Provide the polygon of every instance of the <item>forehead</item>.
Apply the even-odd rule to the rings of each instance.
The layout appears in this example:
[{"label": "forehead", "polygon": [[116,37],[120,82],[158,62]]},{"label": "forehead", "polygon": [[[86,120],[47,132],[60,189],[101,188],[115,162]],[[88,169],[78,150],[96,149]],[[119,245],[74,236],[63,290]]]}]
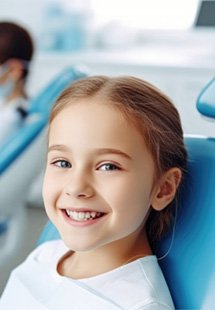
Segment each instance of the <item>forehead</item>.
[{"label": "forehead", "polygon": [[68,105],[58,113],[51,123],[49,135],[49,144],[60,144],[71,145],[71,147],[86,148],[116,148],[131,152],[139,152],[141,151],[148,152],[142,135],[132,123],[132,122],[127,119],[121,111],[112,105],[101,101],[102,99],[82,99]]},{"label": "forehead", "polygon": [[110,103],[110,104],[103,99],[99,98],[94,98],[92,99],[80,99],[70,103],[65,106],[55,117],[51,123],[50,128],[50,133],[57,128],[59,134],[64,130],[69,128],[71,132],[74,129],[77,133],[84,130],[89,129],[88,133],[94,133],[97,129],[98,131],[96,136],[98,136],[101,130],[105,133],[115,133],[115,136],[121,129],[126,130],[133,126],[127,120],[121,111]]}]

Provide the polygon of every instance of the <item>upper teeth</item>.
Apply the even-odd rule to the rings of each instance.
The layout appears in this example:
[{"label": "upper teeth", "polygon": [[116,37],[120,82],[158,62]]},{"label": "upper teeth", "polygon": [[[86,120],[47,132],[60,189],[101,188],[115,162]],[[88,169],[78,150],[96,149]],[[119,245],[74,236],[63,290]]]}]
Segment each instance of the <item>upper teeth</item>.
[{"label": "upper teeth", "polygon": [[79,212],[66,209],[66,211],[67,215],[75,220],[80,221],[91,219],[93,219],[100,216],[102,214],[99,212],[94,212],[96,211],[88,212],[90,211],[84,212]]}]

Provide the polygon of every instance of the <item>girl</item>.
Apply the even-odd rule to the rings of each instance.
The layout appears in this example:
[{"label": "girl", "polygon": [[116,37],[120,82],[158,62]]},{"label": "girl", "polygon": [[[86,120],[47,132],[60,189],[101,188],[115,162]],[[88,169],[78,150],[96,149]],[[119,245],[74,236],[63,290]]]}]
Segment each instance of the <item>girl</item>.
[{"label": "girl", "polygon": [[50,219],[55,224],[63,240],[50,241],[40,246],[28,257],[26,261],[13,272],[0,303],[1,309],[99,309],[174,309],[170,295],[156,258],[152,253],[150,245],[152,239],[161,238],[170,225],[174,200],[186,166],[186,152],[178,112],[166,96],[150,84],[140,79],[132,77],[112,77],[96,76],[77,81],[62,93],[52,111],[50,121],[48,158],[44,181],[43,194],[46,211]]}]

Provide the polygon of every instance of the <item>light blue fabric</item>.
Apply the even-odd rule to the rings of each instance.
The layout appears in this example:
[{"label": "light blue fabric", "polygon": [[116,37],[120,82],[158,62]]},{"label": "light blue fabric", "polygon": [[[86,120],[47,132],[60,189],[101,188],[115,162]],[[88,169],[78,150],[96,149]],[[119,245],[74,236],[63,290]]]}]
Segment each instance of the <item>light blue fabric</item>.
[{"label": "light blue fabric", "polygon": [[[14,87],[15,82],[14,84],[14,81],[12,79],[8,80],[9,81],[2,83],[4,84],[0,84],[0,101],[4,101],[12,92]],[[0,77],[1,79],[1,75]]]}]

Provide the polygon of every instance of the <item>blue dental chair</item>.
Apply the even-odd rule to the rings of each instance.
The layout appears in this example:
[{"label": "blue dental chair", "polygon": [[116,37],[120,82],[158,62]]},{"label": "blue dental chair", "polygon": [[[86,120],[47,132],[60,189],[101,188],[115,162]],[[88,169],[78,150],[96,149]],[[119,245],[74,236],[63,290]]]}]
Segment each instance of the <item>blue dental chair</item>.
[{"label": "blue dental chair", "polygon": [[[176,309],[200,309],[211,310],[215,309],[215,138],[200,136],[185,136],[185,141],[189,156],[188,173],[178,201],[176,222],[173,229],[159,245],[155,245],[155,251],[158,257],[164,257],[159,262],[164,274],[171,292],[175,305]],[[208,117],[215,118],[215,80],[213,80],[202,91],[197,100],[197,108],[200,113]],[[38,244],[48,240],[60,238],[54,226],[49,221],[41,234]]]},{"label": "blue dental chair", "polygon": [[45,160],[46,146],[46,129],[48,122],[50,110],[59,94],[70,84],[76,80],[85,77],[85,73],[77,68],[67,68],[57,75],[31,102],[25,122],[21,128],[0,147],[0,248],[0,267],[4,265],[21,244],[23,233],[23,227],[25,227],[25,208],[26,198],[29,192],[34,179],[43,169]]}]

